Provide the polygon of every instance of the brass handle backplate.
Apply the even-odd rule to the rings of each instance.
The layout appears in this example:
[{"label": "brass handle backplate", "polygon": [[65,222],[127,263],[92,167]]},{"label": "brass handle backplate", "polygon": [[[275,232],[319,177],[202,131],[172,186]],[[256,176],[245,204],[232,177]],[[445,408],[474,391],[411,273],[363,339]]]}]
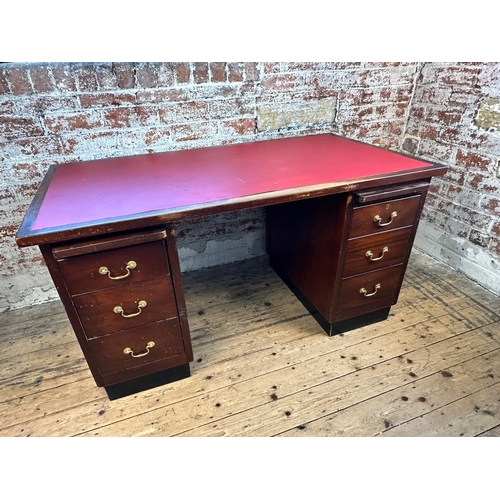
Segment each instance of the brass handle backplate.
[{"label": "brass handle backplate", "polygon": [[367,251],[365,255],[370,261],[375,262],[380,260],[384,257],[385,253],[389,250],[387,246],[385,246],[382,250],[380,255],[379,256],[379,257],[374,258],[373,255],[374,255],[372,251],[370,250]]},{"label": "brass handle backplate", "polygon": [[388,222],[382,223],[382,218],[380,215],[376,215],[373,220],[374,220],[374,222],[378,223],[378,226],[382,227],[390,225],[393,221],[395,217],[397,217],[398,214],[397,211],[393,211],[391,214],[390,219],[389,218]]},{"label": "brass handle backplate", "polygon": [[138,354],[135,354],[131,348],[127,347],[123,350],[124,354],[129,354],[134,358],[138,358],[143,357],[149,354],[151,347],[152,349],[155,345],[156,344],[152,341],[151,341],[147,343],[146,348],[146,352]]},{"label": "brass handle backplate", "polygon": [[137,266],[136,262],[132,260],[126,264],[126,274],[118,276],[111,276],[111,274],[109,270],[106,266],[101,266],[99,269],[99,273],[102,275],[107,275],[109,279],[114,280],[120,280],[126,278],[130,275],[131,270],[136,268]]},{"label": "brass handle backplate", "polygon": [[366,289],[364,287],[359,290],[359,293],[364,295],[365,297],[369,297],[374,296],[381,287],[380,283],[377,283],[375,286],[374,292],[370,293],[368,293]]},{"label": "brass handle backplate", "polygon": [[142,308],[146,307],[148,303],[144,300],[140,300],[138,304],[138,312],[129,314],[125,314],[123,309],[122,306],[116,306],[113,308],[113,312],[117,314],[121,314],[123,318],[131,318],[137,316],[142,313]]}]

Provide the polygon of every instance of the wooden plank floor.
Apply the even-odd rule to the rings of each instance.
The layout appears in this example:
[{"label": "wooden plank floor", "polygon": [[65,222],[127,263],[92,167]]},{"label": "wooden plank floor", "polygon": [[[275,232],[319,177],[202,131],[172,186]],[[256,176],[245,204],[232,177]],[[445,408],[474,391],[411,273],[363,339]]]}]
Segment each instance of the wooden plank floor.
[{"label": "wooden plank floor", "polygon": [[184,283],[195,357],[190,378],[111,402],[102,388],[96,387],[59,301],[1,314],[0,323],[0,436],[500,436],[500,298],[414,249],[399,301],[387,321],[329,338],[262,258],[184,275]]}]

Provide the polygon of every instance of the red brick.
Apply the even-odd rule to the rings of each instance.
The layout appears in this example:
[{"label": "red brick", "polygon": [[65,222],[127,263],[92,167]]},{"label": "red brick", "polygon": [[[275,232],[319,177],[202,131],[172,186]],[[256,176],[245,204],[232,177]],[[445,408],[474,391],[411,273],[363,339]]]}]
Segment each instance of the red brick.
[{"label": "red brick", "polygon": [[188,83],[190,80],[190,67],[189,63],[181,63],[179,62],[174,65],[177,83]]},{"label": "red brick", "polygon": [[479,68],[468,68],[459,64],[457,65],[450,65],[450,67],[442,69],[438,76],[438,81],[445,84],[450,85],[462,85],[470,87],[475,85],[477,83],[480,70]]},{"label": "red brick", "polygon": [[80,134],[68,136],[63,135],[60,137],[63,153],[72,157],[67,160],[74,161],[80,160],[73,155],[86,154],[96,151],[104,151],[104,156],[109,155],[109,152],[117,148],[117,135],[116,131],[102,131],[92,132],[82,131]]},{"label": "red brick", "polygon": [[187,124],[179,125],[174,125],[171,130],[174,141],[182,142],[185,141],[191,141],[211,138],[217,134],[217,126],[215,122],[210,122],[208,123]]},{"label": "red brick", "polygon": [[498,192],[498,183],[494,182],[490,173],[477,172],[475,173],[469,172],[466,177],[466,182],[472,187],[483,192],[495,193]]},{"label": "red brick", "polygon": [[281,70],[281,64],[278,62],[264,62],[263,67],[264,73],[279,73]]},{"label": "red brick", "polygon": [[484,200],[482,200],[481,204],[481,208],[492,213],[492,214],[496,215],[500,217],[500,199],[498,198],[487,198]]},{"label": "red brick", "polygon": [[488,168],[492,163],[492,159],[486,156],[476,153],[462,150],[458,148],[456,156],[456,162],[463,165],[467,167],[477,167],[483,170],[488,170]]},{"label": "red brick", "polygon": [[14,114],[15,110],[15,104],[13,100],[5,100],[0,102],[0,115],[9,115]]},{"label": "red brick", "polygon": [[222,122],[220,128],[220,133],[224,135],[231,134],[241,135],[250,134],[256,133],[256,123],[255,119],[251,118],[243,118],[241,119],[227,120]]},{"label": "red brick", "polygon": [[93,112],[89,113],[81,112],[73,115],[64,114],[66,115],[49,115],[44,117],[44,121],[47,128],[50,132],[57,134],[63,132],[73,131],[83,129],[91,129],[103,127],[101,116]]},{"label": "red brick", "polygon": [[52,80],[48,67],[44,65],[38,65],[30,68],[30,73],[31,79],[33,86],[34,92],[50,92],[54,90],[54,86]]},{"label": "red brick", "polygon": [[156,80],[154,68],[153,66],[147,63],[143,63],[136,67],[136,78],[139,86],[143,88],[156,88]]},{"label": "red brick", "polygon": [[500,238],[493,238],[493,236],[490,240],[489,244],[488,249],[491,253],[497,256],[500,256]]},{"label": "red brick", "polygon": [[41,182],[43,176],[39,171],[37,163],[17,163],[12,165],[12,171],[14,175],[14,179],[17,181],[32,181],[37,183]]},{"label": "red brick", "polygon": [[40,137],[33,137],[29,139],[21,139],[13,141],[13,145],[19,149],[20,154],[31,157],[38,156],[47,157],[62,154],[61,141],[58,136],[42,136]]},{"label": "red brick", "polygon": [[492,227],[492,228],[491,232],[495,235],[500,237],[500,222],[495,222]]},{"label": "red brick", "polygon": [[14,67],[7,70],[7,76],[10,82],[11,87],[13,94],[25,94],[32,93],[32,87],[28,75],[28,69],[25,67]]},{"label": "red brick", "polygon": [[243,77],[244,65],[240,63],[228,63],[228,80],[231,82],[241,82],[243,81]]},{"label": "red brick", "polygon": [[264,92],[287,92],[295,90],[302,84],[302,78],[297,75],[289,74],[284,74],[280,75],[270,76],[265,76],[262,80],[261,84]]},{"label": "red brick", "polygon": [[5,116],[0,116],[0,136],[3,135],[9,139],[12,139],[20,137],[38,136],[43,134],[43,130],[37,119],[29,117]]},{"label": "red brick", "polygon": [[147,146],[154,146],[159,144],[163,144],[167,143],[170,137],[170,130],[163,128],[155,128],[147,132],[144,137],[144,141]]},{"label": "red brick", "polygon": [[79,108],[79,104],[76,96],[68,96],[60,94],[52,95],[40,94],[36,94],[32,96],[31,95],[29,100],[22,100],[17,103],[20,113],[31,114],[35,112],[42,115],[48,113],[56,111],[65,112],[72,112]]},{"label": "red brick", "polygon": [[92,107],[103,107],[118,106],[126,104],[134,104],[136,100],[135,94],[122,92],[100,92],[94,93],[83,94],[79,95],[81,106],[85,108]]},{"label": "red brick", "polygon": [[211,64],[210,62],[211,80],[213,82],[218,82],[216,83],[225,82],[227,81],[226,67],[225,63],[221,62],[212,62]]},{"label": "red brick", "polygon": [[5,70],[1,71],[0,72],[0,95],[10,93],[10,89],[8,83],[8,79],[5,73]]},{"label": "red brick", "polygon": [[52,72],[55,82],[56,88],[61,91],[77,91],[76,82],[74,76],[73,77],[71,66],[65,65],[54,64],[52,67]]},{"label": "red brick", "polygon": [[128,63],[115,62],[113,65],[113,69],[117,79],[118,87],[122,89],[131,89],[135,88],[135,69],[133,63]]},{"label": "red brick", "polygon": [[152,124],[157,120],[157,109],[147,106],[136,106],[134,107],[127,107],[104,110],[104,119],[108,127],[119,129],[125,127],[129,127]]},{"label": "red brick", "polygon": [[194,82],[197,84],[207,83],[209,79],[208,67],[208,63],[204,62],[195,62],[194,65],[193,74],[194,78]]}]

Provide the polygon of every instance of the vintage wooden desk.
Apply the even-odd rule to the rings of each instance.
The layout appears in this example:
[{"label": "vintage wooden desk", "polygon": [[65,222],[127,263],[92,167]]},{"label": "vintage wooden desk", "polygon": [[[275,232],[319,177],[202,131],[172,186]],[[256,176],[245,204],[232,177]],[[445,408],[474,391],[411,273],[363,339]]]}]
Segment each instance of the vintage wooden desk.
[{"label": "vintage wooden desk", "polygon": [[91,371],[98,386],[104,386],[112,399],[190,375],[189,364],[193,356],[174,229],[177,220],[266,205],[267,249],[272,267],[304,302],[330,335],[385,319],[398,296],[431,177],[445,173],[444,167],[336,136],[325,134],[309,136],[51,166],[17,234],[18,246],[39,245]]}]

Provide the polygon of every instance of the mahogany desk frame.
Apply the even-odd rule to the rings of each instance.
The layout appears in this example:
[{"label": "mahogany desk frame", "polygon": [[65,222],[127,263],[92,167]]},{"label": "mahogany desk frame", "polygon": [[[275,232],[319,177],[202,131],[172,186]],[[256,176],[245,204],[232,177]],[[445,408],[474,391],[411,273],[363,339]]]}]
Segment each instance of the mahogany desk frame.
[{"label": "mahogany desk frame", "polygon": [[[308,308],[329,335],[340,333],[387,318],[391,305],[396,303],[431,177],[445,174],[446,167],[329,134],[317,135],[94,161],[50,167],[15,238],[20,247],[38,245],[50,272],[97,385],[106,387],[109,398],[113,399],[188,376],[193,357],[174,230],[175,221],[257,207],[267,207],[266,245],[271,265]],[[167,259],[158,265],[167,269],[163,275],[157,270],[150,282],[156,286],[168,281],[170,288],[158,310],[169,309],[162,317],[179,335],[173,346],[151,348],[154,363],[140,360],[135,368],[130,365],[131,358],[150,355],[149,347],[139,355],[136,346],[129,350],[122,368],[107,371],[108,359],[93,347],[101,341],[103,352],[115,343],[114,337],[127,334],[128,343],[132,329],[116,334],[117,327],[96,334],[88,331],[101,328],[101,324],[84,325],[81,297],[93,296],[72,288],[79,279],[64,273],[63,263],[69,260],[78,264],[102,252],[120,252],[125,248],[142,248],[153,243],[162,247]],[[367,242],[375,246],[373,254],[360,245]],[[135,273],[123,264],[120,272]],[[157,354],[163,348],[163,358]]]}]

